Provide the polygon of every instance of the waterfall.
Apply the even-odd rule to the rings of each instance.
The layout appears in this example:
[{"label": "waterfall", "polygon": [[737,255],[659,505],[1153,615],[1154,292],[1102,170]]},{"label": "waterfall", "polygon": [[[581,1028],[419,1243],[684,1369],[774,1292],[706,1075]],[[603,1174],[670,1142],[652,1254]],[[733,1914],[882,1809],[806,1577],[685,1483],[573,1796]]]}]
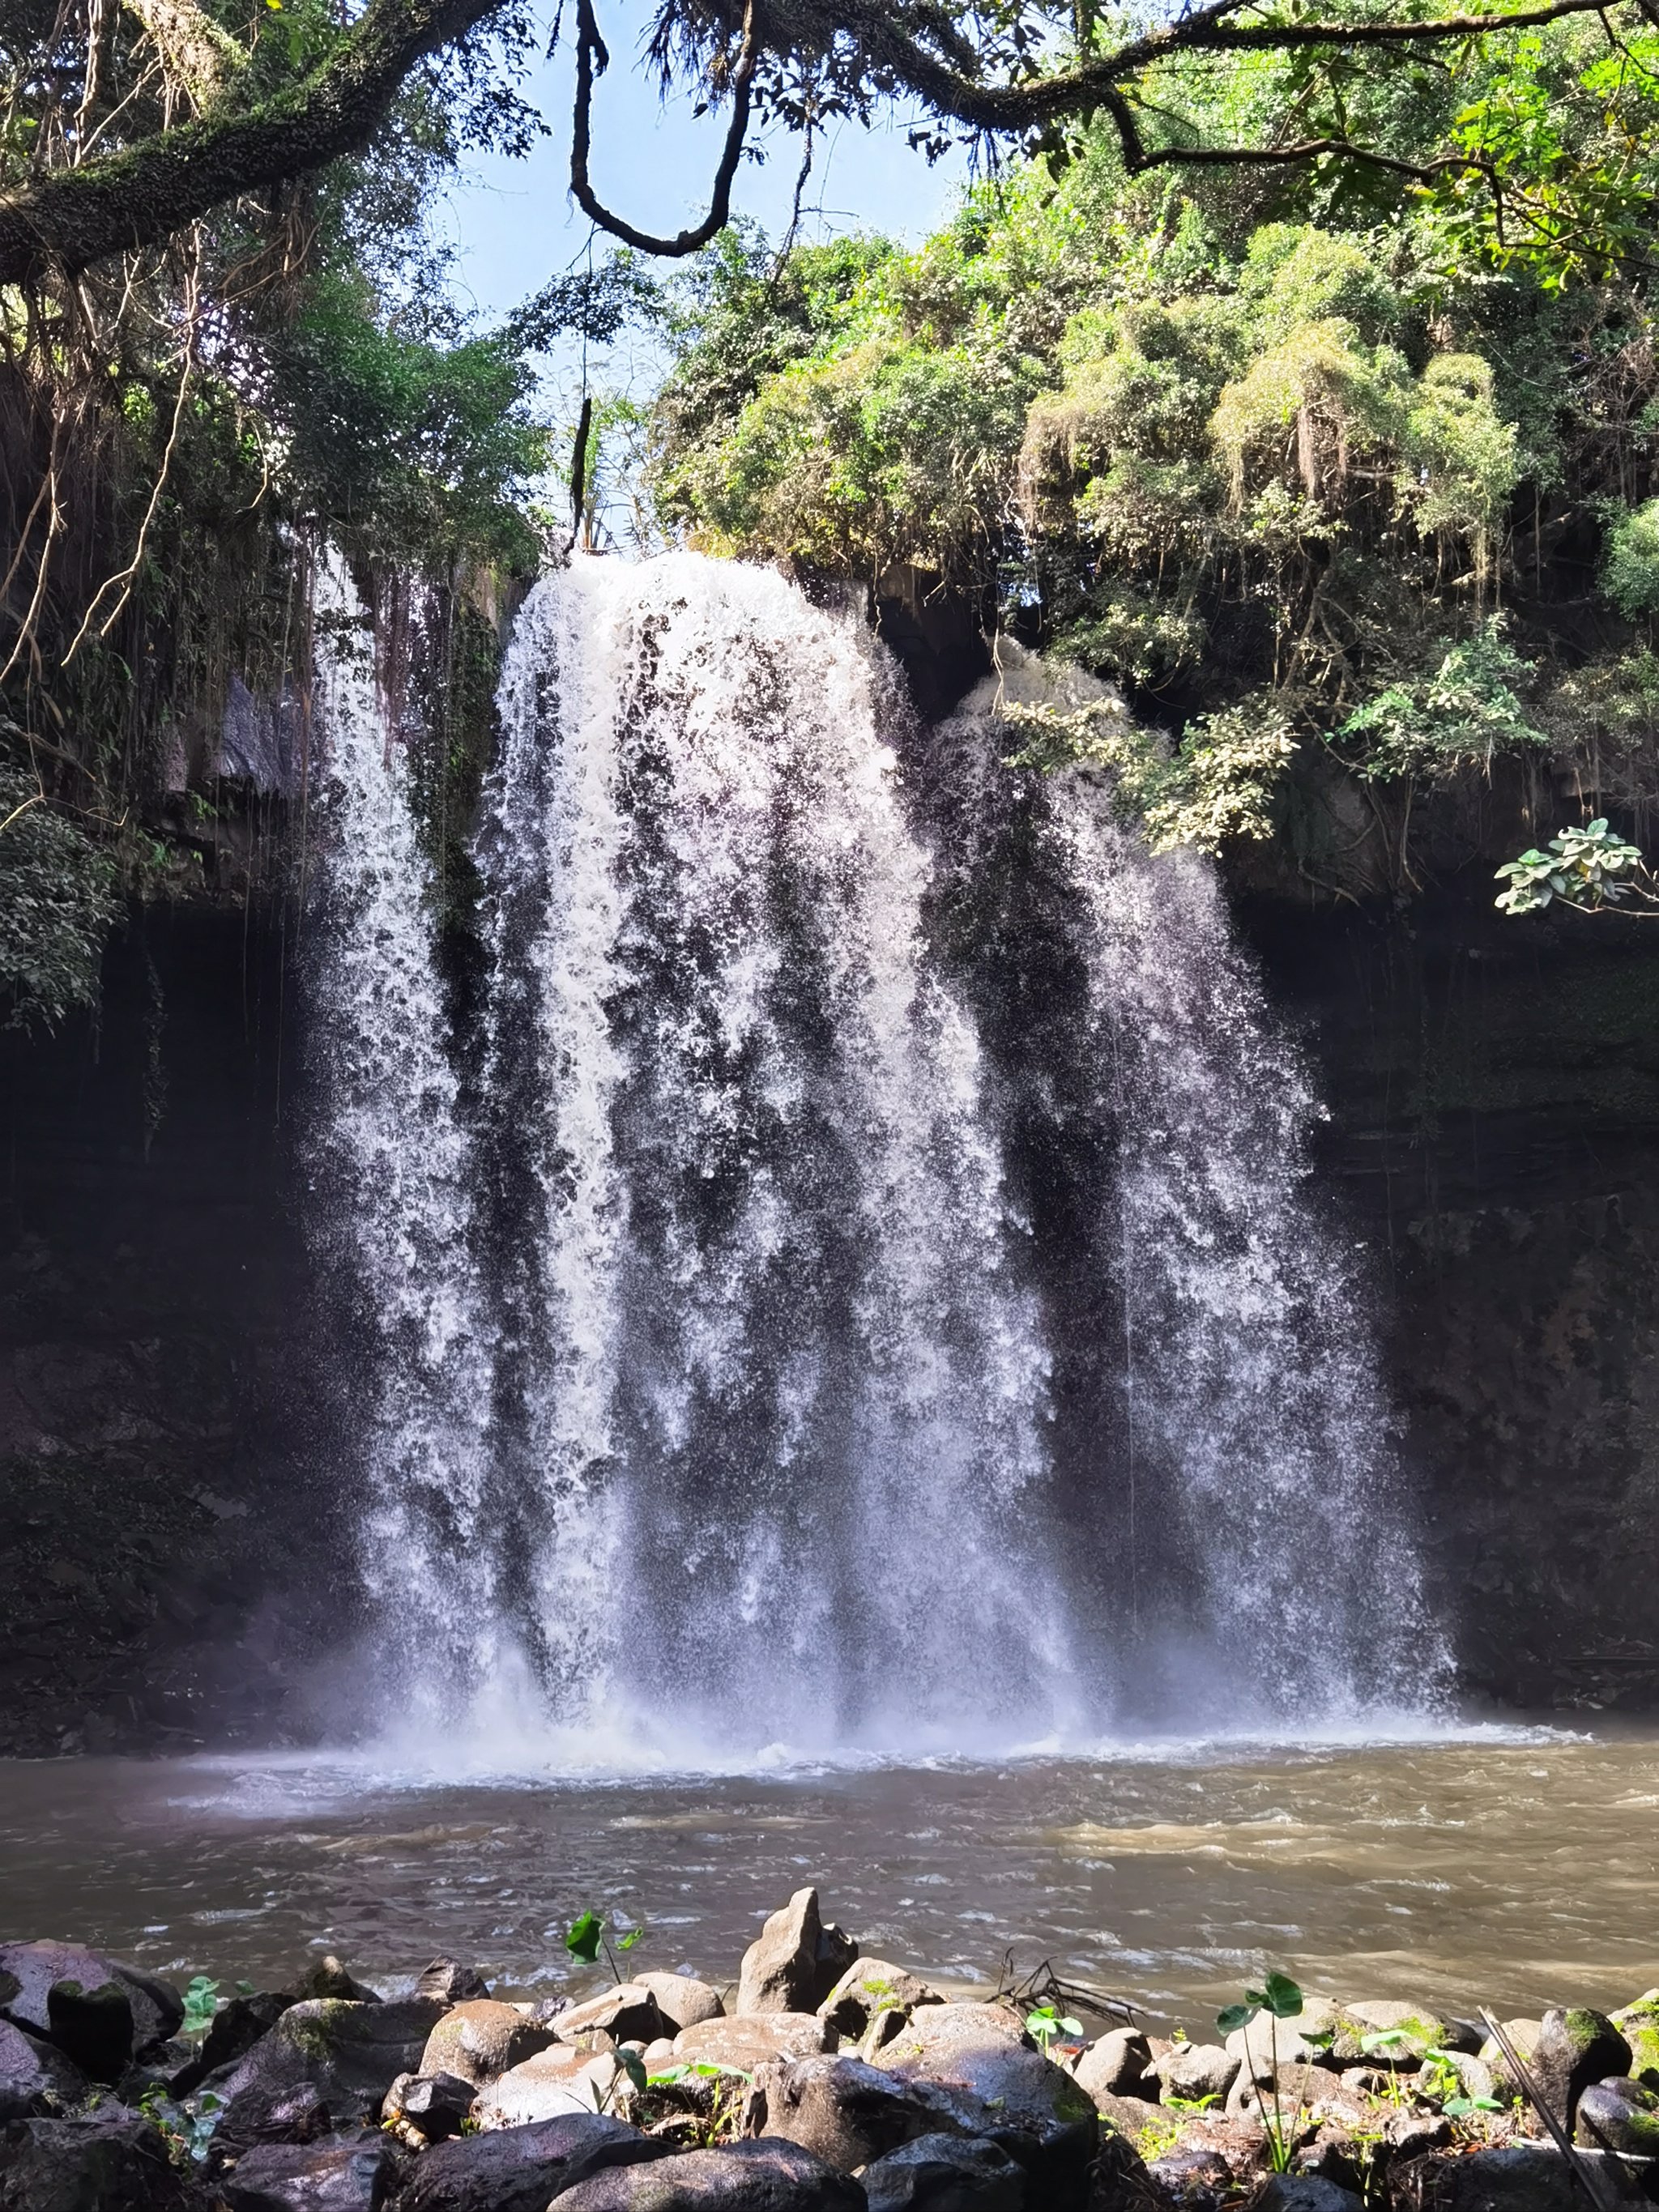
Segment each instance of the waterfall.
[{"label": "waterfall", "polygon": [[670,1758],[793,1749],[964,1750],[1081,1741],[1123,1725],[1314,1724],[1420,1695],[1441,1662],[1425,1624],[1356,1273],[1310,1188],[1305,1138],[1316,1106],[1297,1055],[1271,1019],[1205,863],[1148,856],[1097,778],[1011,773],[986,701],[937,732],[917,732],[860,625],[815,608],[773,573],[677,554],[637,565],[583,558],[538,584],[516,623],[500,688],[502,740],[479,841],[489,967],[475,1124],[463,1127],[409,801],[368,672],[335,668],[327,713],[335,812],[320,1004],[337,1236],[355,1255],[378,1395],[364,1414],[368,1568],[408,1694],[459,1720],[511,1695],[559,1732]]}]

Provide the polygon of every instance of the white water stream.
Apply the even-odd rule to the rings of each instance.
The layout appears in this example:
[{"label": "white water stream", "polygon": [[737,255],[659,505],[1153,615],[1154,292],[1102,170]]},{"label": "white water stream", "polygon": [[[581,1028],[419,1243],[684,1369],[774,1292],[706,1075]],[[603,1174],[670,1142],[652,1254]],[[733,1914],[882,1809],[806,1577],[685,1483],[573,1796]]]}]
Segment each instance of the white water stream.
[{"label": "white water stream", "polygon": [[[1131,1723],[1328,1726],[1432,1700],[1442,1659],[1425,1622],[1359,1286],[1306,1170],[1314,1097],[1239,949],[1206,865],[1147,856],[1097,779],[1011,775],[995,725],[972,714],[925,739],[909,728],[868,640],[770,573],[678,554],[640,565],[582,560],[538,585],[516,624],[500,693],[504,737],[481,842],[491,972],[479,1036],[449,1035],[401,760],[364,663],[324,647],[334,819],[317,995],[331,1249],[356,1286],[364,1564],[380,1626],[380,1707],[468,1734],[529,1730],[554,1761],[595,1741],[683,1763],[770,1746],[878,1753],[1066,1745]],[[478,1054],[480,1109],[465,1115],[454,1066]]]}]

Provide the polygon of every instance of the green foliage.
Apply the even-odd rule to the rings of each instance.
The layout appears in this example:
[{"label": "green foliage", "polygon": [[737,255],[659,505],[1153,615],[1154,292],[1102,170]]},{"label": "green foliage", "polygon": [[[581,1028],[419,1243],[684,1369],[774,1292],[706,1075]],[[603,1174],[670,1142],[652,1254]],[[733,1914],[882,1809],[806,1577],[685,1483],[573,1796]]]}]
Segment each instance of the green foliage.
[{"label": "green foliage", "polygon": [[1337,732],[1338,738],[1364,743],[1359,774],[1374,781],[1414,775],[1442,779],[1460,768],[1489,768],[1498,752],[1547,748],[1551,735],[1531,722],[1515,690],[1534,672],[1510,647],[1496,617],[1474,636],[1448,648],[1433,673],[1419,682],[1392,684],[1350,715]]},{"label": "green foliage", "polygon": [[1547,851],[1531,849],[1497,871],[1497,879],[1509,884],[1494,902],[1500,910],[1515,916],[1541,911],[1555,901],[1590,913],[1619,903],[1642,889],[1640,879],[1647,874],[1640,848],[1620,838],[1602,817],[1581,827],[1566,830],[1550,840]]},{"label": "green foliage", "polygon": [[191,1978],[185,1991],[184,2014],[179,2033],[187,2037],[204,2035],[217,2012],[219,1984],[216,1979],[199,1974]]},{"label": "green foliage", "polygon": [[1302,1990],[1290,1977],[1275,1969],[1266,1975],[1261,1987],[1245,1989],[1243,2002],[1224,2008],[1217,2015],[1217,2027],[1224,2035],[1247,2031],[1260,2014],[1266,2014],[1268,2021],[1273,2106],[1271,2118],[1263,2111],[1271,2165],[1275,2173],[1287,2172],[1294,2148],[1294,2129],[1283,2111],[1279,2085],[1277,2031],[1278,2020],[1294,2018],[1303,2011],[1305,2003]]},{"label": "green foliage", "polygon": [[1054,2004],[1048,2003],[1033,2008],[1026,2013],[1024,2023],[1025,2031],[1036,2043],[1040,2051],[1047,2057],[1054,2040],[1062,2037],[1079,2037],[1084,2033],[1081,2021],[1062,2014]]},{"label": "green foliage", "polygon": [[0,766],[0,999],[10,1025],[57,1026],[70,1012],[96,1004],[104,939],[118,911],[114,863],[64,814],[48,803],[38,781]]},{"label": "green foliage", "polygon": [[1601,580],[1608,598],[1632,622],[1650,620],[1659,610],[1659,498],[1620,515],[1608,532]]}]

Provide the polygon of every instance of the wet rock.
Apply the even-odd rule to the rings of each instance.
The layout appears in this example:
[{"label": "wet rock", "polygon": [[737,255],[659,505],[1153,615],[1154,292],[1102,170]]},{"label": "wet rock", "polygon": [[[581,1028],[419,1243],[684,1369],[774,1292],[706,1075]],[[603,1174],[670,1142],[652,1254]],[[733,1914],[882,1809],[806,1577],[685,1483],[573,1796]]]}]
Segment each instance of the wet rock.
[{"label": "wet rock", "polygon": [[652,1994],[666,2024],[665,2033],[670,2038],[684,2029],[725,2015],[724,2002],[717,1989],[690,1975],[664,1972],[646,1972],[633,1977],[634,1985]]},{"label": "wet rock", "polygon": [[1659,2094],[1626,2076],[1596,2083],[1584,2089],[1579,2098],[1576,2118],[1576,2140],[1585,2146],[1617,2153],[1649,2157],[1659,2156]]},{"label": "wet rock", "polygon": [[915,2138],[939,2131],[942,2116],[930,2107],[924,2094],[885,2070],[853,2057],[832,2055],[770,2063],[756,2073],[750,2106],[750,2132],[799,2143],[837,2169],[849,2172]]},{"label": "wet rock", "polygon": [[212,2169],[226,2166],[262,2143],[310,2143],[328,2134],[333,2124],[333,2114],[314,2084],[307,2082],[273,2091],[247,2090],[235,2098],[220,2115],[212,2134],[208,2162]]},{"label": "wet rock", "polygon": [[78,2102],[87,2091],[87,2080],[64,2053],[5,2021],[0,2019],[0,2125],[32,2116],[49,2114],[54,2109]]},{"label": "wet rock", "polygon": [[1609,2076],[1628,2076],[1632,2063],[1632,2049],[1622,2034],[1605,2015],[1589,2008],[1553,2008],[1546,2013],[1528,2066],[1535,2086],[1558,2121],[1571,2133],[1580,2096],[1592,2084]]},{"label": "wet rock", "polygon": [[1058,2212],[1085,2200],[1087,2172],[1099,2144],[1099,2122],[1094,2102],[1071,2075],[1033,2049],[1001,2008],[969,2004],[941,2004],[919,2008],[902,2033],[878,2055],[874,2063],[924,2090],[936,2109],[942,2104],[960,2131],[998,2142],[1027,2170],[1036,2202]]},{"label": "wet rock", "polygon": [[1224,2046],[1181,2044],[1155,2063],[1155,2070],[1165,2099],[1179,2099],[1188,2102],[1224,2101],[1241,2070],[1242,2057]]},{"label": "wet rock", "polygon": [[[81,1947],[52,1942],[0,1944],[0,2013],[28,2033],[53,2040],[51,1998],[54,1986],[59,1989],[60,2017],[69,2019],[75,2008],[68,1993],[71,1986],[82,2000],[93,2004],[104,1990],[112,1988],[125,2000],[131,2016],[131,2036],[125,2058],[143,2056],[173,2036],[183,2021],[183,2002],[168,1984]],[[106,2078],[118,2079],[119,2067]]]},{"label": "wet rock", "polygon": [[295,1984],[296,1998],[301,2001],[324,2001],[376,2003],[382,2002],[379,1993],[356,1980],[340,1960],[331,1953],[308,1968]]},{"label": "wet rock", "polygon": [[1623,2034],[1632,2051],[1629,2076],[1659,2088],[1659,1989],[1647,1992],[1630,2005],[1609,2015],[1613,2025]]},{"label": "wet rock", "polygon": [[423,2075],[454,2074],[482,2088],[556,2040],[556,2029],[526,2018],[511,2005],[489,1999],[473,1999],[457,2003],[439,2019],[427,2040],[416,2071]]},{"label": "wet rock", "polygon": [[447,1960],[436,1960],[429,1963],[418,1978],[412,1992],[415,1996],[438,1999],[452,2006],[490,1997],[489,1985],[477,1969]]},{"label": "wet rock", "polygon": [[375,2130],[349,2136],[302,2145],[265,2145],[248,2152],[217,2185],[231,2212],[379,2212],[398,2177],[397,2156],[386,2137]]},{"label": "wet rock", "polygon": [[171,2076],[171,2089],[175,2097],[189,2094],[211,2074],[234,2063],[253,2046],[297,2001],[288,1993],[259,1993],[233,1998],[216,2013],[197,2057]]},{"label": "wet rock", "polygon": [[1275,2174],[1269,2178],[1255,2201],[1254,2212],[1364,2212],[1360,2197],[1320,2175]]},{"label": "wet rock", "polygon": [[574,2044],[585,2035],[599,2030],[617,2043],[637,2041],[642,2045],[672,2032],[653,1991],[638,1983],[620,1985],[560,2014],[551,2026],[560,2040]]},{"label": "wet rock", "polygon": [[1091,2096],[1146,2096],[1162,2087],[1153,2070],[1153,2059],[1148,2039],[1143,2032],[1127,2027],[1111,2031],[1085,2048],[1073,2069],[1074,2077]]},{"label": "wet rock", "polygon": [[817,2008],[820,2015],[832,2026],[844,2041],[855,2042],[864,2037],[878,2014],[894,2014],[901,2025],[916,2007],[942,2001],[923,1980],[904,1969],[883,1960],[866,1957],[856,1960],[845,1972]]},{"label": "wet rock", "polygon": [[720,2148],[681,2153],[650,2167],[609,2171],[578,2184],[559,2200],[562,2212],[866,2212],[866,2197],[860,2183],[832,2169],[797,2144],[762,2138]]},{"label": "wet rock", "polygon": [[0,2137],[0,2212],[189,2212],[202,2201],[171,2165],[161,2134],[143,2121],[125,2115],[116,2118],[62,2119],[34,2118],[16,2123]]},{"label": "wet rock", "polygon": [[612,2169],[671,2160],[671,2148],[611,2117],[590,2113],[560,2117],[537,2124],[461,2137],[440,2144],[418,2157],[394,2200],[396,2212],[544,2212],[550,2200]]},{"label": "wet rock", "polygon": [[742,1962],[735,2010],[739,2014],[811,2012],[825,2000],[859,1955],[857,1945],[837,1927],[822,1922],[817,1890],[808,1887],[794,1893],[788,1904],[767,1918],[758,1940],[746,1950]]},{"label": "wet rock", "polygon": [[129,2069],[136,2050],[135,2022],[130,1992],[112,1979],[89,1990],[73,1979],[53,1982],[47,1994],[48,2037],[93,2082],[113,2086]]},{"label": "wet rock", "polygon": [[673,2038],[673,2060],[725,2065],[751,2072],[771,2059],[805,2057],[836,2049],[836,2031],[814,2014],[774,2013],[769,2014],[720,2018],[696,2024]]},{"label": "wet rock", "polygon": [[1210,2148],[1181,2148],[1149,2161],[1147,2172],[1183,2212],[1213,2212],[1232,2189],[1232,2171],[1221,2154]]},{"label": "wet rock", "polygon": [[246,2095],[269,2097],[310,2083],[325,2102],[337,2124],[375,2117],[392,2084],[400,2074],[419,2072],[428,2038],[446,2008],[439,2000],[411,1998],[392,2002],[325,2000],[301,2002],[289,2008],[240,2060],[203,2084],[223,2100],[229,2115]]},{"label": "wet rock", "polygon": [[463,2123],[471,2116],[477,2092],[473,2083],[455,2075],[440,2073],[399,2076],[388,2093],[382,2107],[382,2118],[402,2125],[430,2144],[459,2134]]},{"label": "wet rock", "polygon": [[986,2140],[929,2133],[870,2163],[861,2176],[869,2212],[1025,2212],[1028,2186],[1024,2169],[1000,2146]]},{"label": "wet rock", "polygon": [[1425,2212],[1584,2212],[1587,2202],[1565,2161],[1552,2147],[1529,2144],[1482,2149],[1463,2158],[1418,2161],[1409,2169],[1415,2197]]}]

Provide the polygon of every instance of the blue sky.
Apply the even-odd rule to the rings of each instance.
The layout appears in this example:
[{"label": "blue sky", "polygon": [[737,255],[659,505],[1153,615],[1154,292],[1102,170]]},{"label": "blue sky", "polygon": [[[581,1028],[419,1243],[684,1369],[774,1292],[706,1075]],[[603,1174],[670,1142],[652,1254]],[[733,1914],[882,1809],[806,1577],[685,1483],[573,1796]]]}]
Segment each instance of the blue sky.
[{"label": "blue sky", "polygon": [[[448,227],[458,249],[457,284],[461,295],[492,321],[584,253],[590,228],[568,195],[571,66],[568,45],[522,88],[547,117],[554,131],[526,161],[475,155],[469,180],[449,195]],[[669,233],[703,214],[722,136],[722,117],[694,118],[689,98],[661,102],[654,87],[613,30],[613,60],[595,95],[593,181],[605,203],[644,228]],[[957,152],[933,166],[908,147],[902,118],[872,131],[844,125],[820,146],[805,198],[809,238],[863,228],[917,241],[945,217],[967,173],[965,158]],[[754,217],[775,240],[787,228],[799,160],[799,145],[780,134],[763,148],[766,160],[743,164],[733,195],[734,211]]]}]

